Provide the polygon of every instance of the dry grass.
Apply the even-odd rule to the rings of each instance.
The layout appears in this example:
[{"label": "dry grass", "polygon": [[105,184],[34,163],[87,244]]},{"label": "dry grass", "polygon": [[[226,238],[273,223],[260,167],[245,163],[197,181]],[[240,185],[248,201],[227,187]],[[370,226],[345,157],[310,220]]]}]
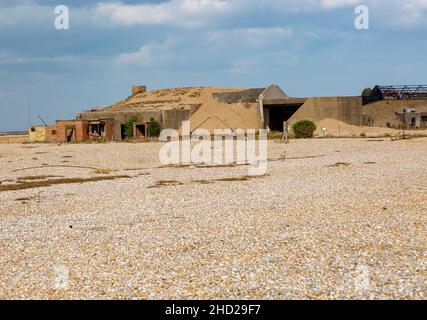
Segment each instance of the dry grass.
[{"label": "dry grass", "polygon": [[94,170],[94,174],[111,174],[113,172],[117,170],[109,169],[103,169],[99,168],[99,169]]},{"label": "dry grass", "polygon": [[[252,176],[246,175],[247,176],[229,177],[222,178],[210,180],[203,179],[190,181],[191,183],[202,184],[212,184],[216,182],[237,182],[248,181],[252,179],[257,179],[265,177],[269,175],[256,176]],[[153,186],[148,187],[152,188],[164,186],[177,186],[184,185],[184,183],[173,180],[171,181],[159,181]]]},{"label": "dry grass", "polygon": [[95,182],[100,181],[113,180],[127,178],[132,178],[129,176],[122,175],[120,176],[98,177],[86,178],[68,178],[54,179],[30,181],[24,181],[21,183],[17,184],[3,185],[5,186],[0,185],[0,192],[7,191],[13,191],[17,190],[30,189],[44,187],[48,187],[53,185],[68,184],[80,183]]},{"label": "dry grass", "polygon": [[162,169],[165,168],[186,168],[194,166],[191,164],[167,164],[169,165],[164,165],[157,167]]},{"label": "dry grass", "polygon": [[222,182],[226,182],[243,181],[248,181],[249,179],[249,177],[247,176],[242,176],[238,177],[232,177],[222,178],[214,180],[215,181]]},{"label": "dry grass", "polygon": [[222,164],[212,165],[202,164],[194,166],[197,168],[230,168],[242,166],[246,166],[249,164],[247,163],[240,164],[236,163],[231,163],[227,164]]},{"label": "dry grass", "polygon": [[38,176],[27,176],[19,177],[18,180],[30,181],[39,180],[44,180],[50,178],[61,178],[64,176],[47,175],[40,175]]},{"label": "dry grass", "polygon": [[227,164],[175,164],[163,165],[157,168],[174,168],[178,169],[183,168],[214,168],[212,169],[219,168],[230,168],[250,165],[247,163],[240,164],[236,163],[231,163]]},{"label": "dry grass", "polygon": [[66,165],[50,165],[45,163],[41,165],[43,166],[38,166],[28,167],[12,170],[12,172],[16,172],[28,170],[32,169],[49,168],[58,168],[56,167],[65,168],[73,168],[82,169],[99,170],[109,170],[107,169],[92,167],[84,166]]},{"label": "dry grass", "polygon": [[327,166],[330,167],[347,167],[351,165],[350,163],[342,162],[336,162],[335,164]]},{"label": "dry grass", "polygon": [[285,159],[292,160],[308,159],[318,158],[320,157],[324,157],[327,155],[313,155],[309,156],[305,156],[297,157],[291,157]]},{"label": "dry grass", "polygon": [[215,183],[211,180],[205,180],[201,179],[203,180],[194,180],[190,182],[201,184],[210,184]]},{"label": "dry grass", "polygon": [[23,197],[15,199],[17,201],[23,202],[24,203],[28,201],[36,200],[40,200],[42,198],[38,196],[31,196],[29,197]]},{"label": "dry grass", "polygon": [[184,184],[184,183],[174,180],[161,180],[154,183],[156,184],[148,187],[149,188],[155,188],[171,186],[179,186]]}]

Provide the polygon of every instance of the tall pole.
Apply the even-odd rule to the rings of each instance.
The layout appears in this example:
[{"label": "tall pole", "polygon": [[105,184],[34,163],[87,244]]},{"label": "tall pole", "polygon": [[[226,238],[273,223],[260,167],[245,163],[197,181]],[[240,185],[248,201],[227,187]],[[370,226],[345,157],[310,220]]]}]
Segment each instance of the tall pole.
[{"label": "tall pole", "polygon": [[28,116],[28,129],[31,125],[31,89],[29,89],[28,92],[27,100]]}]

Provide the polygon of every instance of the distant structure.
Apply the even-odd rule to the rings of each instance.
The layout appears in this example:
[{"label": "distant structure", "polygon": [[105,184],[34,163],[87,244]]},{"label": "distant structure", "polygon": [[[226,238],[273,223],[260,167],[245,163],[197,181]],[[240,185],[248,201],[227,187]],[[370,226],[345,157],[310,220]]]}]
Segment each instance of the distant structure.
[{"label": "distant structure", "polygon": [[389,86],[375,86],[368,95],[363,96],[363,105],[362,109],[364,125],[402,129],[415,129],[427,127],[427,85],[391,85]]},{"label": "distant structure", "polygon": [[373,88],[368,96],[363,97],[363,103],[366,104],[378,101],[385,100],[427,100],[427,85],[396,85],[394,86],[376,86]]},{"label": "distant structure", "polygon": [[[208,129],[211,133],[216,129],[264,129],[283,132],[284,122],[291,129],[296,121],[308,119],[317,123],[327,118],[338,120],[348,124],[392,127],[407,126],[415,128],[426,126],[427,98],[427,86],[377,86],[364,96],[311,97],[297,98],[289,96],[278,86],[273,84],[267,87],[243,89],[198,87],[165,89],[150,91],[143,85],[131,86],[131,96],[108,107],[98,107],[79,113],[75,120],[58,120],[55,125],[30,127],[30,141],[72,142],[89,141],[120,141],[128,138],[139,139],[148,139],[150,133],[149,126],[154,120],[161,129],[180,129],[182,121],[190,120],[192,132],[199,128]],[[399,114],[404,110],[410,110],[413,114],[413,118]],[[134,129],[129,131],[129,121]],[[129,137],[129,132],[134,134]]]}]

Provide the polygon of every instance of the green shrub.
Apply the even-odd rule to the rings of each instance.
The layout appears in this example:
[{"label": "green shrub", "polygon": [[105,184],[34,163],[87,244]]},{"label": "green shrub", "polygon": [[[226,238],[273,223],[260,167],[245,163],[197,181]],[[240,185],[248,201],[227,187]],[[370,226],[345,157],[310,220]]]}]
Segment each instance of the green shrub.
[{"label": "green shrub", "polygon": [[153,118],[152,117],[150,121],[148,124],[148,130],[147,130],[150,137],[158,137],[160,134],[160,126],[158,122]]},{"label": "green shrub", "polygon": [[127,120],[125,124],[125,128],[124,133],[125,133],[125,137],[129,139],[129,138],[133,138],[134,134],[134,123],[138,122],[139,120],[136,116],[132,116]]},{"label": "green shrub", "polygon": [[293,131],[295,135],[295,138],[299,139],[302,138],[309,138],[313,137],[313,135],[317,127],[316,126],[314,122],[309,120],[300,120],[293,125]]},{"label": "green shrub", "polygon": [[274,140],[277,139],[281,139],[283,135],[283,133],[279,131],[271,131],[268,135],[268,139]]}]

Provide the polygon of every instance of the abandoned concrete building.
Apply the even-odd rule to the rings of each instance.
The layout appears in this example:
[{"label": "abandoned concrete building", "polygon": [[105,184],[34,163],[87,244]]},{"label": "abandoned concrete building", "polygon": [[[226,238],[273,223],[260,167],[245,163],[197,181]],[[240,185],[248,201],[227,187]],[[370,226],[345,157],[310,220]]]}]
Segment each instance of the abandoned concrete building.
[{"label": "abandoned concrete building", "polygon": [[266,88],[238,89],[196,87],[192,88],[166,89],[147,92],[145,86],[140,87],[132,86],[132,95],[126,99],[106,108],[100,108],[80,113],[76,116],[79,120],[94,121],[101,119],[114,119],[113,140],[120,140],[124,138],[125,123],[131,117],[136,117],[140,120],[135,124],[135,137],[144,137],[149,120],[154,119],[159,123],[161,128],[179,129],[184,120],[190,121],[192,131],[202,127],[211,131],[218,129],[253,129],[266,128],[271,131],[283,131],[283,121],[288,121],[289,125],[301,119],[310,119],[314,121],[319,121],[325,118],[333,118],[351,124],[362,125],[362,97],[290,98],[280,87],[273,85]]},{"label": "abandoned concrete building", "polygon": [[363,105],[362,109],[363,117],[363,125],[382,127],[387,127],[399,129],[418,129],[427,127],[427,86],[422,85],[410,86],[406,85],[404,86],[377,86],[372,90],[368,96],[363,97]]},{"label": "abandoned concrete building", "polygon": [[[423,86],[383,87],[376,86],[368,96],[295,98],[288,96],[278,85],[271,85],[265,88],[240,89],[197,87],[147,91],[146,86],[133,86],[129,97],[110,106],[93,109],[79,113],[76,120],[58,121],[54,126],[30,127],[30,141],[76,142],[94,140],[119,141],[130,137],[126,135],[126,124],[130,118],[137,119],[133,124],[133,139],[145,139],[149,136],[148,127],[151,120],[155,120],[162,129],[180,129],[183,120],[190,121],[192,131],[202,127],[212,132],[216,129],[257,129],[264,128],[270,131],[283,131],[283,122],[287,122],[290,129],[296,121],[307,119],[318,122],[328,118],[358,126],[366,125],[373,126],[397,126],[406,123],[415,128],[426,126],[427,98],[427,89]],[[404,110],[413,110],[411,117],[399,114]]]}]

